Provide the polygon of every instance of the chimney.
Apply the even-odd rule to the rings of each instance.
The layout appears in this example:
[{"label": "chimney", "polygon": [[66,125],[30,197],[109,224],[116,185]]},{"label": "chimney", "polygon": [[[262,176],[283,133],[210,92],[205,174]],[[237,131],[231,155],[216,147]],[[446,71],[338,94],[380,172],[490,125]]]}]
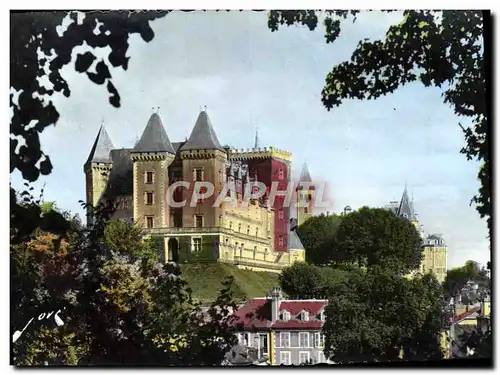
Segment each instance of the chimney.
[{"label": "chimney", "polygon": [[281,289],[280,288],[275,286],[271,289],[270,293],[271,301],[271,314],[272,322],[275,322],[279,317],[279,308],[282,297]]}]

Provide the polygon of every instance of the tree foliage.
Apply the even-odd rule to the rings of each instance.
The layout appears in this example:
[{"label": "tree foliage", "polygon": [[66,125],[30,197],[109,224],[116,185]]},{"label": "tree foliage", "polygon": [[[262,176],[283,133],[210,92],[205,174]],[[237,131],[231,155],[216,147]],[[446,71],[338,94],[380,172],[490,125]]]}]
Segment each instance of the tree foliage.
[{"label": "tree foliage", "polygon": [[395,361],[402,359],[437,359],[441,358],[438,336],[444,321],[442,292],[439,284],[432,275],[427,275],[410,280],[379,268],[374,268],[365,273],[352,273],[346,282],[340,283],[330,290],[329,303],[326,309],[326,320],[323,330],[325,337],[325,355],[337,363]]},{"label": "tree foliage", "polygon": [[[92,225],[85,228],[78,228],[58,250],[53,246],[52,235],[39,231],[34,232],[32,240],[12,247],[11,259],[13,272],[11,283],[11,299],[15,309],[11,331],[22,329],[29,320],[41,313],[61,309],[61,317],[65,324],[55,328],[52,320],[35,321],[13,346],[15,365],[63,364],[119,365],[145,364],[172,365],[218,365],[235,339],[230,330],[230,311],[235,308],[231,293],[232,280],[226,281],[217,299],[206,309],[191,299],[191,292],[177,267],[158,262],[158,255],[154,259],[148,242],[143,242],[135,227],[121,222],[102,222],[94,219]],[[121,236],[117,240],[112,235]]]},{"label": "tree foliage", "polygon": [[306,250],[306,261],[312,264],[321,265],[328,264],[334,255],[332,250],[330,244],[335,234],[341,219],[341,217],[336,215],[322,215],[312,217],[298,227],[298,234],[304,247]]},{"label": "tree foliage", "polygon": [[404,273],[417,268],[420,264],[423,250],[421,237],[417,230],[408,220],[399,217],[387,210],[383,209],[363,207],[358,211],[352,212],[341,221],[334,240],[334,248],[340,253],[345,255],[345,260],[351,261],[362,267],[382,266],[400,273]]},{"label": "tree foliage", "polygon": [[290,299],[323,299],[327,297],[329,290],[337,284],[346,280],[348,272],[342,270],[325,267],[320,267],[301,262],[297,262],[283,270],[279,277],[281,288]]},{"label": "tree foliage", "polygon": [[488,276],[488,271],[480,266],[476,261],[469,260],[462,266],[453,268],[447,271],[446,279],[443,284],[445,295],[447,299],[458,296],[466,286],[469,281],[473,281],[478,283],[478,293],[490,294],[491,290],[491,282]]},{"label": "tree foliage", "polygon": [[[165,15],[168,12],[135,12],[123,11],[111,12],[97,11],[81,13],[79,18],[77,12],[52,11],[54,12],[37,12],[11,13],[10,32],[10,106],[13,111],[10,128],[11,144],[10,171],[19,170],[25,180],[36,181],[40,174],[47,175],[53,170],[50,158],[41,148],[39,135],[44,129],[58,121],[60,115],[50,99],[54,93],[61,93],[66,97],[70,97],[71,89],[61,73],[63,67],[71,63],[73,49],[78,46],[86,45],[92,48],[101,47],[110,47],[111,51],[108,56],[109,64],[103,60],[98,61],[93,51],[78,54],[75,63],[75,71],[86,74],[90,81],[99,85],[105,84],[110,96],[109,102],[115,107],[120,107],[120,96],[112,81],[110,67],[120,67],[126,70],[128,66],[128,39],[131,34],[138,33],[145,42],[153,40],[154,33],[148,22]],[[73,21],[67,28],[60,36],[57,29],[68,14]],[[40,83],[41,77],[46,77],[50,83],[50,88]]]},{"label": "tree foliage", "polygon": [[317,295],[317,290],[321,282],[321,276],[318,269],[314,266],[302,262],[298,262],[284,269],[279,276],[281,287],[288,297],[292,299],[302,299],[315,298]]},{"label": "tree foliage", "polygon": [[[470,10],[466,11],[446,10],[440,11],[418,10],[404,10],[402,20],[399,24],[390,26],[383,40],[370,40],[366,38],[359,42],[350,59],[333,66],[332,71],[327,74],[325,86],[322,91],[322,103],[329,110],[340,105],[347,99],[371,100],[393,92],[404,85],[414,82],[420,82],[425,86],[434,86],[443,88],[443,102],[451,106],[459,117],[469,120],[473,126],[461,126],[465,139],[465,145],[461,151],[469,160],[476,159],[481,163],[478,174],[480,185],[479,192],[472,198],[481,217],[486,217],[491,235],[491,170],[488,135],[491,120],[488,116],[488,97],[491,93],[487,84],[491,79],[489,71],[491,62],[485,59],[485,50],[490,47],[484,41],[484,35],[491,32],[491,14],[487,11]],[[310,10],[295,11],[283,10],[269,12],[268,26],[274,32],[282,25],[306,25],[311,31],[317,27],[319,18],[317,12]],[[341,23],[351,19],[354,23],[359,11],[343,11],[325,11],[324,22],[326,43],[333,43],[341,34]]]}]

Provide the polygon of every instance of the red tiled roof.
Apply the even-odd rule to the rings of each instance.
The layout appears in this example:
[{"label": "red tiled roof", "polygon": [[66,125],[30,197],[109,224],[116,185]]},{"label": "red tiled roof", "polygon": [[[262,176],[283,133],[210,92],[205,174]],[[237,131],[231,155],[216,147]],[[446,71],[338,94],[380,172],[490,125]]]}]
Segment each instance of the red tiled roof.
[{"label": "red tiled roof", "polygon": [[269,328],[271,324],[271,300],[264,298],[257,298],[248,301],[248,302],[236,310],[233,315],[237,317],[237,321],[234,321],[233,326],[237,326],[242,325],[246,329],[257,328],[255,329]]},{"label": "red tiled roof", "polygon": [[481,310],[481,306],[476,306],[458,315],[451,318],[451,324],[455,324],[464,319],[475,313],[479,312]]},{"label": "red tiled roof", "polygon": [[308,311],[311,318],[319,314],[322,308],[327,304],[327,300],[315,300],[317,301],[306,300],[302,301],[300,300],[286,301],[286,300],[280,303],[280,310],[287,310],[293,317],[297,315],[302,311]]},{"label": "red tiled roof", "polygon": [[272,326],[273,329],[315,329],[321,330],[324,323],[320,320],[300,321],[292,319],[287,321],[276,321]]},{"label": "red tiled roof", "polygon": [[[248,301],[247,303],[236,310],[234,314],[237,318],[233,325],[238,328],[251,329],[321,329],[323,324],[317,317],[321,311],[327,304],[327,300],[285,300],[280,303],[279,311],[285,310],[290,313],[291,319],[287,321],[277,321],[273,324],[271,320],[271,299],[257,298]],[[303,311],[308,311],[310,321],[304,321],[298,320],[301,316],[297,316]]]}]

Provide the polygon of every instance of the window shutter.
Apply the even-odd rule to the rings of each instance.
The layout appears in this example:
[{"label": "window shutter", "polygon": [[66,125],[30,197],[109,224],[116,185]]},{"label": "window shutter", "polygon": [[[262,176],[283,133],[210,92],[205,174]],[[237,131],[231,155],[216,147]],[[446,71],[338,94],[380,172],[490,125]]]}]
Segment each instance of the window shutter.
[{"label": "window shutter", "polygon": [[143,195],[144,204],[147,204],[147,194],[145,191]]}]

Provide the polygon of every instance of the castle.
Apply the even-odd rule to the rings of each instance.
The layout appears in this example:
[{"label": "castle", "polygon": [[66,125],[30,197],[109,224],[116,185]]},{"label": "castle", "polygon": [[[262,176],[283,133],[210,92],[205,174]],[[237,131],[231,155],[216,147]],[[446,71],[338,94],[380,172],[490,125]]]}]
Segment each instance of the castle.
[{"label": "castle", "polygon": [[[299,183],[296,189],[297,197],[304,203],[294,213],[300,222],[291,218],[291,208],[284,205],[284,196],[278,196],[269,203],[269,190],[261,199],[252,199],[245,208],[224,201],[214,206],[217,196],[228,182],[235,185],[236,197],[240,202],[247,183],[254,181],[262,182],[269,188],[274,182],[280,191],[286,190],[291,180],[291,153],[271,147],[258,148],[257,135],[254,149],[236,150],[229,147],[222,147],[206,110],[200,112],[190,136],[183,142],[171,142],[157,112],[151,115],[142,135],[133,148],[116,150],[103,124],[100,129],[84,167],[87,203],[96,206],[104,201],[114,205],[113,219],[131,219],[143,226],[147,237],[160,237],[162,260],[168,262],[224,262],[252,270],[277,272],[297,261],[305,261],[305,250],[296,232],[297,225],[307,219],[312,212],[313,188],[302,187]],[[180,207],[167,199],[169,186],[180,181],[187,182],[187,189],[180,186],[173,190],[174,202],[192,201],[194,182],[208,181],[213,185],[215,194],[197,200],[194,205],[187,204]],[[301,182],[311,182],[307,167],[301,174]]]},{"label": "castle", "polygon": [[424,274],[431,271],[436,277],[439,282],[444,282],[447,272],[447,247],[442,237],[436,234],[431,234],[425,238],[425,236],[414,208],[413,201],[409,199],[406,185],[405,187],[400,201],[392,201],[385,207],[399,216],[405,218],[411,222],[419,232],[423,240],[423,258],[420,266],[419,273]]}]

